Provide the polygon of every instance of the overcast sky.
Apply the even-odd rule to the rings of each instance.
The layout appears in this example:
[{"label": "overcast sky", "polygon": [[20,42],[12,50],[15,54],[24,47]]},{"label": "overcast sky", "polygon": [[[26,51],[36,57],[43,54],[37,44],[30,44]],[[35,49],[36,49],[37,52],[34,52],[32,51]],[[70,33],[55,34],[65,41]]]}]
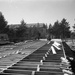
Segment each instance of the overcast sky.
[{"label": "overcast sky", "polygon": [[20,23],[20,22],[23,18],[25,22],[28,23],[39,23],[37,22],[41,23],[45,23],[50,24],[48,23],[54,24],[54,22],[58,20],[60,21],[64,18],[68,19],[67,20],[70,24],[72,26],[74,25],[75,21],[74,22],[75,16],[75,0],[0,0],[0,10],[3,14],[5,18],[8,22],[8,24],[16,24]]}]

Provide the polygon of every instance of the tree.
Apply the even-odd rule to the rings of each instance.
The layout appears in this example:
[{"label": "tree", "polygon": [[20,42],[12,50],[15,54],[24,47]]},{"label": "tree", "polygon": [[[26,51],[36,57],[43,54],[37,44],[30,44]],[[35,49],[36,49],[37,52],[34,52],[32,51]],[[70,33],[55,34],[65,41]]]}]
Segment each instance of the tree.
[{"label": "tree", "polygon": [[24,21],[23,19],[21,22],[21,25],[17,28],[16,33],[17,39],[18,37],[21,41],[22,40],[26,39],[27,35],[26,32],[27,34],[27,27],[25,22]]},{"label": "tree", "polygon": [[40,34],[40,38],[47,38],[47,23],[45,26],[44,22],[42,26],[38,28],[38,33]]},{"label": "tree", "polygon": [[58,20],[54,23],[54,24],[52,28],[53,30],[53,35],[57,38],[61,37],[60,36],[60,24]]},{"label": "tree", "polygon": [[21,25],[26,26],[26,22],[25,24],[24,19],[21,20]]},{"label": "tree", "polygon": [[71,33],[70,29],[69,22],[68,23],[64,17],[60,23],[60,33],[62,38],[70,37],[70,31]]},{"label": "tree", "polygon": [[53,31],[52,26],[50,23],[47,33],[48,33],[47,38],[48,40],[52,40],[51,39],[53,35]]},{"label": "tree", "polygon": [[32,29],[32,37],[33,39],[37,39],[37,38],[38,34],[37,36],[38,30],[36,26],[33,26]]},{"label": "tree", "polygon": [[6,25],[7,27],[7,22],[1,12],[0,13],[0,33],[3,33],[5,29]]},{"label": "tree", "polygon": [[75,31],[75,25],[74,23],[73,27],[74,33]]},{"label": "tree", "polygon": [[8,34],[10,41],[15,42],[17,42],[16,35],[16,30],[12,28],[9,28]]},{"label": "tree", "polygon": [[71,37],[73,45],[74,43],[73,39],[75,39],[75,32],[71,32]]},{"label": "tree", "polygon": [[[73,32],[71,32],[71,37],[73,45],[74,43],[73,39],[75,39],[75,23],[73,26]],[[75,20],[75,19],[74,18],[74,20]]]},{"label": "tree", "polygon": [[10,29],[8,24],[4,29],[4,31],[3,32],[7,34],[11,33],[10,32]]},{"label": "tree", "polygon": [[44,24],[43,22],[43,28],[47,29],[47,24]]},{"label": "tree", "polygon": [[32,27],[29,27],[27,30],[28,35],[28,39],[32,39]]},{"label": "tree", "polygon": [[71,33],[70,29],[69,22],[68,23],[64,17],[60,23],[58,20],[57,20],[52,27],[50,24],[48,31],[50,35],[51,34],[54,36],[52,37],[59,38],[66,38],[70,37],[70,31]]}]

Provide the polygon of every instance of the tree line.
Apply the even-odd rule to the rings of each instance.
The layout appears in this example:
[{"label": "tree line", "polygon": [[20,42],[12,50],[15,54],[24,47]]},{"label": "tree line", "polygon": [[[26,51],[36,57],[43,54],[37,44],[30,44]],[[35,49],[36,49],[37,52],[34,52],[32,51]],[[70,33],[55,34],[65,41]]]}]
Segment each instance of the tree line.
[{"label": "tree line", "polygon": [[61,21],[62,22],[56,21],[52,27],[51,23],[49,26],[48,32],[50,37],[61,38],[62,39],[66,38],[70,38],[70,34],[71,34],[69,22],[68,23],[64,17]]},{"label": "tree line", "polygon": [[52,38],[59,38],[63,39],[66,38],[70,38],[71,34],[69,21],[68,23],[67,21],[64,17],[61,21],[62,22],[57,21],[53,23],[55,24],[53,25],[50,24],[48,28],[48,25],[43,23],[43,26],[40,26],[38,22],[36,27],[36,25],[35,25],[31,27],[28,27],[24,20],[22,20],[19,27],[15,28],[10,28],[7,21],[5,20],[4,16],[0,11],[0,34],[8,34],[10,41],[17,42],[27,40],[34,40],[42,38],[40,39],[44,38],[47,38],[49,40]]}]

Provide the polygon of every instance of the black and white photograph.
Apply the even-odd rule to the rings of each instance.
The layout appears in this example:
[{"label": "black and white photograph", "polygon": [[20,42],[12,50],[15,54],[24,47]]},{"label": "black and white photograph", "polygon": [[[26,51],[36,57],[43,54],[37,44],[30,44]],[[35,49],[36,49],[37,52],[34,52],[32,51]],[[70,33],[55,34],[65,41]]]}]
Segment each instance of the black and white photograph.
[{"label": "black and white photograph", "polygon": [[0,0],[0,75],[75,75],[75,0]]}]

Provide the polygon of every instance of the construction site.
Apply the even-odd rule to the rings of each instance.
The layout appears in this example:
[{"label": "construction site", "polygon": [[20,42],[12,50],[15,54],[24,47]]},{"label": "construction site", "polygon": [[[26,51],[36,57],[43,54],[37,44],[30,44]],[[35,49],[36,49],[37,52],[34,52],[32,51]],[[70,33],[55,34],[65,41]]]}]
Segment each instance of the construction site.
[{"label": "construction site", "polygon": [[33,40],[29,41],[28,41],[16,43],[12,45],[8,45],[0,46],[0,75],[74,75],[75,69],[75,64],[74,66],[75,59],[74,52],[74,48],[72,48],[69,46],[72,42],[71,41],[67,42],[65,42],[60,39],[52,39],[51,41],[43,40],[31,41]]}]

